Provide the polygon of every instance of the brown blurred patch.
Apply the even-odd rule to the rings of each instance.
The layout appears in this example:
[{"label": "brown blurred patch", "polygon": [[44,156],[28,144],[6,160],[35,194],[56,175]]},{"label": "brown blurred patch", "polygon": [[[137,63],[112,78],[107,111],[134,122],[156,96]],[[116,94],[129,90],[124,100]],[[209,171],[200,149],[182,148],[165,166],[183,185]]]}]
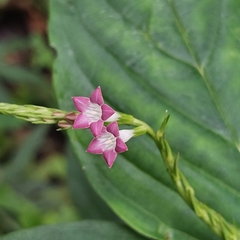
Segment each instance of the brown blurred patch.
[{"label": "brown blurred patch", "polygon": [[[34,33],[38,33],[45,36],[47,35],[47,16],[41,11],[40,11],[32,0],[26,0],[22,1],[16,0],[11,0],[0,9],[0,41],[6,41],[11,40],[17,37],[23,38],[29,35]],[[7,64],[19,64],[29,62],[30,52],[26,50],[20,51],[9,54],[5,59]]]},{"label": "brown blurred patch", "polygon": [[46,34],[47,30],[47,18],[42,11],[40,11],[32,0],[26,0],[22,1],[16,0],[11,0],[0,10],[1,11],[0,26],[0,35],[3,28],[7,29],[8,28],[7,32],[11,31],[19,34],[23,34],[25,35],[29,33],[35,33]]}]

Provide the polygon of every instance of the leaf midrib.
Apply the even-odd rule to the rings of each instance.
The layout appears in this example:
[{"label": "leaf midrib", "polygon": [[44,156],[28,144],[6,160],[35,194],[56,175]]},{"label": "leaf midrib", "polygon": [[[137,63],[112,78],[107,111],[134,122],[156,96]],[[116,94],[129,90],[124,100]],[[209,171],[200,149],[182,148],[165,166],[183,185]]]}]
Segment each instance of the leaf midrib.
[{"label": "leaf midrib", "polygon": [[[167,51],[160,46],[153,40],[148,32],[144,32],[141,28],[134,27],[151,41],[155,47],[157,49],[164,53],[168,56],[189,66],[197,70],[203,80],[212,99],[226,127],[229,131],[234,143],[222,135],[218,133],[211,128],[201,122],[194,119],[190,117],[165,98],[159,98],[159,95],[156,93],[154,93],[156,97],[174,109],[182,115],[206,129],[210,131],[219,136],[235,147],[236,147],[237,143],[237,137],[234,130],[228,122],[226,117],[218,101],[217,94],[208,77],[204,67],[209,60],[214,50],[214,43],[213,45],[214,40],[213,39],[211,49],[207,57],[201,65],[200,61],[188,36],[181,20],[178,14],[175,6],[172,0],[168,0],[170,7],[171,8],[176,21],[175,21],[180,34],[187,48],[195,63],[196,64],[192,64],[177,57]],[[113,10],[117,12],[128,25],[132,25],[132,23],[111,4],[106,0],[106,2]],[[97,40],[97,37],[89,31],[83,21],[82,22],[84,27],[93,38]],[[121,61],[110,51],[106,51],[113,56],[117,62]],[[223,1],[221,1],[221,12],[223,8]],[[141,78],[141,76],[132,69],[131,70],[135,73]],[[151,93],[153,93],[155,89],[151,87]],[[219,26],[217,32],[219,32],[220,27],[220,23],[217,25]],[[215,34],[215,39],[217,38],[217,34]],[[123,66],[125,64],[120,64]]]},{"label": "leaf midrib", "polygon": [[[209,78],[205,70],[204,65],[201,65],[197,55],[191,42],[187,34],[183,24],[179,16],[176,8],[172,0],[168,0],[168,2],[175,18],[176,24],[180,34],[190,54],[195,62],[195,66],[197,70],[202,78],[215,105],[226,127],[229,131],[231,135],[233,142],[235,143],[235,147],[237,146],[238,140],[237,136],[234,130],[231,126],[226,117],[224,112],[221,107],[218,100],[217,94],[209,79]],[[223,1],[221,1],[221,12],[223,8]],[[219,22],[219,25],[218,32],[220,28],[220,20]],[[208,58],[212,55],[210,54],[209,54]],[[206,62],[208,61],[206,58]]]}]

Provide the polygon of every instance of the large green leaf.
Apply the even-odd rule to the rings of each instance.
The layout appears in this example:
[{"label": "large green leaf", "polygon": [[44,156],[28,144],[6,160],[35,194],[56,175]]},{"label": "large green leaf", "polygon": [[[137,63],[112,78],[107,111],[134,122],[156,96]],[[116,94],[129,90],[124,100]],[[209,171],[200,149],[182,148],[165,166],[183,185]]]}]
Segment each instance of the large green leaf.
[{"label": "large green leaf", "polygon": [[[32,227],[41,224],[42,220],[41,210],[30,201],[20,194],[15,191],[11,187],[6,184],[0,184],[0,192],[1,196],[0,203],[0,209],[3,210],[10,212],[12,214],[16,215],[17,217],[18,222],[24,227]],[[5,217],[4,220],[6,219]]]},{"label": "large green leaf", "polygon": [[144,239],[128,229],[124,226],[112,223],[100,221],[84,221],[80,222],[43,226],[34,228],[27,230],[17,231],[13,233],[0,237],[1,240],[43,240],[41,239],[48,240],[64,240],[68,239],[75,240],[91,240],[96,239],[113,240],[111,239],[120,240],[124,239],[133,240],[139,240]]},{"label": "large green leaf", "polygon": [[[240,226],[240,194],[239,175],[240,167],[239,158],[240,114],[238,114],[240,82],[238,78],[240,74],[236,64],[240,56],[239,47],[239,17],[240,2],[233,0],[176,1],[172,0],[141,1],[113,0],[56,0],[51,2],[50,36],[52,44],[59,54],[55,64],[55,88],[61,109],[74,110],[71,96],[88,96],[100,84],[106,101],[118,111],[131,114],[140,119],[145,121],[157,130],[167,110],[172,115],[167,130],[167,137],[175,153],[180,152],[180,168],[195,189],[197,197],[224,216],[230,222]],[[129,151],[119,156],[113,168],[109,170],[100,156],[93,156],[84,152],[91,138],[87,131],[69,131],[69,137],[92,185],[98,193],[117,214],[135,230],[147,236],[162,239],[167,233],[170,239],[219,239],[198,219],[177,194],[158,152],[152,141],[146,135],[129,141]]]}]

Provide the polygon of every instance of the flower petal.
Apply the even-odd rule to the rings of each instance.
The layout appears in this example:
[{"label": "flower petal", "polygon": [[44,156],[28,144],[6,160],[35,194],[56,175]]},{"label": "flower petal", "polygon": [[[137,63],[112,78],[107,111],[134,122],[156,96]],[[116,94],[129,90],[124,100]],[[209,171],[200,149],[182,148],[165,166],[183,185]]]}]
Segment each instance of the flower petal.
[{"label": "flower petal", "polygon": [[120,136],[119,135],[119,130],[117,122],[114,122],[110,123],[107,127],[107,131],[111,133],[116,137]]},{"label": "flower petal", "polygon": [[102,95],[101,89],[100,86],[96,88],[93,92],[90,97],[91,102],[94,103],[95,103],[101,106],[104,102]]},{"label": "flower petal", "polygon": [[117,155],[116,151],[112,150],[108,150],[103,152],[103,156],[108,165],[109,168],[111,168],[117,156]]},{"label": "flower petal", "polygon": [[99,121],[91,123],[90,125],[90,129],[93,135],[96,137],[99,135],[100,135],[101,132],[103,127],[103,122],[104,121],[100,120]]},{"label": "flower petal", "polygon": [[73,125],[73,129],[77,129],[82,128],[80,129],[89,128],[91,122],[90,121],[86,115],[82,113],[80,113],[76,118]]},{"label": "flower petal", "polygon": [[103,152],[104,145],[97,139],[93,139],[90,143],[86,151],[87,152],[95,154],[102,154]]},{"label": "flower petal", "polygon": [[81,112],[85,111],[88,107],[90,103],[90,99],[86,97],[72,97],[72,99],[77,110]]},{"label": "flower petal", "polygon": [[106,104],[104,104],[101,106],[102,112],[102,120],[104,120],[104,121],[113,115],[115,112],[111,107]]},{"label": "flower petal", "polygon": [[127,151],[128,149],[128,147],[127,146],[121,138],[117,138],[116,141],[116,148],[115,149],[117,153],[121,153]]}]

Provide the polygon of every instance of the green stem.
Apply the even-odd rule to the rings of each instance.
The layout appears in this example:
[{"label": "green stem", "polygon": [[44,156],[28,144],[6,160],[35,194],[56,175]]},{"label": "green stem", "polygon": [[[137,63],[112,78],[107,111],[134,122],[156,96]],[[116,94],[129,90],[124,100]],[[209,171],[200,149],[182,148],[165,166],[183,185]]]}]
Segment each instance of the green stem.
[{"label": "green stem", "polygon": [[199,218],[203,220],[215,233],[221,237],[226,240],[240,240],[240,233],[238,229],[233,225],[228,222],[217,212],[198,200],[195,195],[194,190],[189,183],[178,167],[178,157],[174,158],[169,144],[165,138],[165,134],[164,131],[166,126],[169,119],[169,115],[165,118],[159,130],[155,133],[153,129],[148,125],[144,122],[135,118],[131,115],[121,114],[120,124],[126,124],[145,128],[145,132],[153,139],[159,150],[164,162],[168,172],[172,180],[175,185],[177,190],[180,195]]},{"label": "green stem", "polygon": [[151,138],[155,139],[155,133],[151,127],[149,125],[142,121],[133,117],[132,115],[121,113],[119,112],[120,116],[121,115],[120,119],[117,120],[119,121],[117,121],[119,125],[129,125],[139,127],[141,127],[146,130],[145,131],[144,133],[149,133],[147,134],[151,136]]},{"label": "green stem", "polygon": [[236,240],[240,239],[240,233],[238,229],[233,225],[229,223],[217,212],[198,200],[195,195],[194,190],[190,185],[178,167],[178,157],[174,158],[169,144],[165,138],[164,130],[168,120],[169,116],[165,118],[160,129],[156,134],[154,138],[153,138],[160,152],[164,162],[171,177],[178,191],[181,196],[189,206],[193,209],[197,216],[205,222],[215,233],[221,237],[226,240]]}]

